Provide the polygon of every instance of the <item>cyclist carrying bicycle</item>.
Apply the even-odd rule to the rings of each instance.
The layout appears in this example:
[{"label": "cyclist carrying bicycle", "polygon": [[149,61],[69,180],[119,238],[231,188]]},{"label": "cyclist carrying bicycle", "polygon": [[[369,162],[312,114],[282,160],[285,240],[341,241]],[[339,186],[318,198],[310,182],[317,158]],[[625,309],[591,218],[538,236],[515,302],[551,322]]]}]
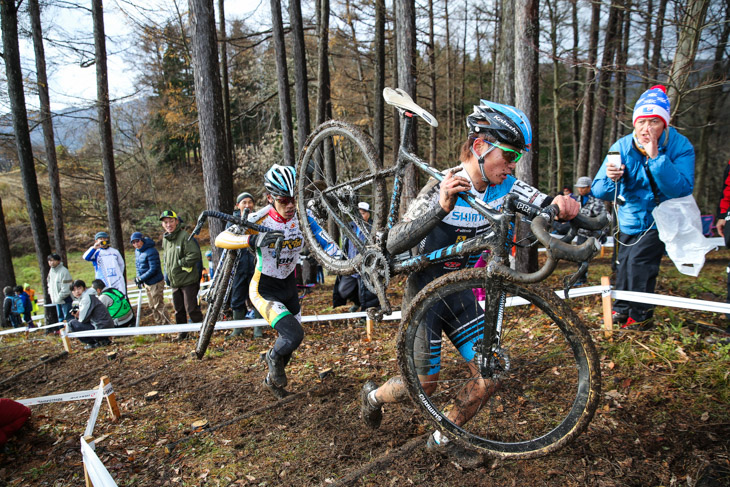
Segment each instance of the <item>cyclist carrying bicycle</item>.
[{"label": "cyclist carrying bicycle", "polygon": [[[576,216],[581,206],[572,198],[562,195],[551,198],[512,175],[518,161],[531,146],[532,136],[530,123],[523,112],[514,107],[483,100],[466,119],[469,134],[460,151],[460,165],[444,172],[443,182],[431,179],[421,191],[400,222],[390,230],[387,243],[388,253],[395,255],[417,246],[419,253],[427,253],[479,235],[489,230],[489,222],[456,195],[460,192],[467,192],[496,209],[500,208],[507,194],[516,193],[521,201],[544,207],[554,203],[560,208],[559,218],[569,220]],[[426,357],[417,364],[421,383],[429,395],[433,392],[440,369],[442,331],[464,357],[471,375],[477,376],[479,372],[473,361],[475,343],[483,334],[483,325],[479,325],[479,316],[460,318],[457,322],[471,324],[457,329],[450,323],[438,318],[438,313],[432,313],[419,328],[415,355]],[[381,425],[383,404],[403,401],[409,397],[403,377],[395,376],[379,387],[370,380],[361,390],[361,416],[368,426],[375,429]],[[449,272],[474,265],[479,254],[437,263],[409,275],[403,301],[405,307],[426,284]],[[461,426],[475,415],[497,386],[483,379],[475,382],[480,386],[467,390],[457,406],[448,412],[449,420]],[[427,448],[454,456],[463,467],[474,467],[482,462],[481,455],[451,442],[438,430],[428,438]],[[460,306],[461,299],[445,305]],[[476,313],[472,310],[462,310],[462,314]]]},{"label": "cyclist carrying bicycle", "polygon": [[[250,221],[275,231],[259,233],[249,229],[245,235],[239,235],[227,230],[218,235],[215,241],[217,247],[229,249],[251,249],[255,252],[256,265],[249,289],[249,297],[261,316],[279,333],[274,345],[267,353],[265,359],[269,368],[263,384],[278,398],[284,398],[288,393],[285,388],[288,382],[285,369],[293,353],[302,342],[304,333],[301,323],[301,314],[294,272],[302,249],[303,237],[296,211],[295,194],[296,171],[293,167],[274,164],[264,176],[264,184],[268,205],[248,217]],[[317,226],[319,237],[324,248],[330,247],[334,251],[338,251],[327,234]],[[276,241],[281,240],[281,251],[277,248]]]}]

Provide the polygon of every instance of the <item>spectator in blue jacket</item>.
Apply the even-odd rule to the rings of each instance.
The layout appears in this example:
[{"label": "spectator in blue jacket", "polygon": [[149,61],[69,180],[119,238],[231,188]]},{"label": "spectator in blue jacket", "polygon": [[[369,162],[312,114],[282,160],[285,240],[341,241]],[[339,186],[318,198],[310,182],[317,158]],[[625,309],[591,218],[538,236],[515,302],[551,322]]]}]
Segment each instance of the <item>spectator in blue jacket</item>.
[{"label": "spectator in blue jacket", "polygon": [[137,274],[135,280],[136,286],[145,288],[155,324],[159,325],[170,324],[170,321],[165,311],[163,295],[164,289],[164,281],[161,262],[159,254],[152,239],[144,236],[141,232],[134,232],[130,238],[131,243],[135,250],[135,262]]},{"label": "spectator in blue jacket", "polygon": [[[670,103],[663,86],[657,85],[644,92],[636,103],[633,114],[634,132],[618,140],[608,151],[620,153],[620,164],[617,168],[606,159],[593,180],[591,193],[602,200],[616,201],[618,237],[619,246],[615,289],[650,293],[654,292],[661,259],[665,251],[664,243],[660,240],[651,211],[663,201],[693,194],[695,157],[693,146],[690,141],[670,125]],[[653,305],[616,300],[613,307],[614,319],[624,327],[646,331],[652,327]]]},{"label": "spectator in blue jacket", "polygon": [[32,319],[32,304],[29,295],[25,291],[22,286],[16,286],[14,289],[16,295],[22,300],[23,304],[23,312],[21,316],[22,321],[28,326],[33,326]]}]

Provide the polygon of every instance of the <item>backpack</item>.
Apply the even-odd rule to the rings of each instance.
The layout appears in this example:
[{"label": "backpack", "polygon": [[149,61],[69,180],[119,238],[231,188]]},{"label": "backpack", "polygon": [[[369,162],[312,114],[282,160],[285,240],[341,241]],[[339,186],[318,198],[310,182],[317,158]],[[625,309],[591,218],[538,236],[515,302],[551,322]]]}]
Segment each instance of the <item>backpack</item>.
[{"label": "backpack", "polygon": [[102,294],[106,295],[111,298],[113,302],[108,308],[108,312],[113,319],[121,318],[131,311],[131,305],[125,295],[119,290],[115,288],[107,288],[102,291]]},{"label": "backpack", "polygon": [[10,299],[12,299],[12,303],[11,310],[12,313],[23,314],[25,311],[25,309],[22,298],[19,296],[10,296]]}]

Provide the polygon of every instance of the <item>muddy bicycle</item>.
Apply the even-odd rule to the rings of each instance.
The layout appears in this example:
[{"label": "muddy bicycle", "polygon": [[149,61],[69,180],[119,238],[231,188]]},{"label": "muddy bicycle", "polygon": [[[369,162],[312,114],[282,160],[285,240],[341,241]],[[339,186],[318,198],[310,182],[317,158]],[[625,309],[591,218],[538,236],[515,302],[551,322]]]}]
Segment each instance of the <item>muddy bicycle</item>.
[{"label": "muddy bicycle", "polygon": [[[580,270],[565,282],[566,293],[601,247],[593,237],[577,247],[549,235],[549,226],[559,210],[553,205],[541,209],[508,193],[499,211],[465,192],[458,195],[490,223],[490,230],[433,252],[412,256],[390,255],[385,247],[389,230],[397,223],[404,173],[410,164],[438,181],[445,176],[411,152],[407,145],[401,145],[395,166],[383,169],[370,140],[351,124],[332,120],[317,127],[308,139],[297,166],[299,215],[305,213],[333,235],[345,237],[357,247],[357,255],[332,257],[317,245],[313,235],[304,228],[305,241],[319,262],[333,274],[359,273],[365,285],[379,297],[381,310],[370,313],[376,318],[392,311],[386,291],[392,274],[410,272],[455,256],[483,255],[487,267],[457,270],[435,279],[418,292],[403,314],[398,337],[398,363],[413,401],[440,430],[498,457],[527,458],[547,454],[565,445],[585,430],[597,407],[600,391],[600,373],[598,357],[588,331],[573,311],[551,291],[538,284],[552,274],[560,259],[581,263]],[[432,320],[448,321],[454,328],[470,327],[480,334],[472,348],[475,358],[466,367],[458,349],[445,341],[440,356],[441,370],[435,382],[425,383],[419,371],[430,358],[417,343],[420,329]],[[385,89],[383,97],[401,113],[402,141],[407,141],[416,116],[437,127],[436,120],[400,90]],[[509,253],[514,246],[539,244],[547,249],[543,266],[534,273],[523,273],[509,267]],[[448,415],[462,403],[470,388],[488,388],[488,399],[464,425]],[[527,244],[514,242],[512,230],[518,217],[530,222],[533,237]],[[571,225],[592,230],[603,228],[607,222],[577,217]],[[361,200],[370,203],[372,226],[368,228],[356,208]],[[385,212],[387,194],[391,205]],[[533,306],[514,306],[520,302]]]}]

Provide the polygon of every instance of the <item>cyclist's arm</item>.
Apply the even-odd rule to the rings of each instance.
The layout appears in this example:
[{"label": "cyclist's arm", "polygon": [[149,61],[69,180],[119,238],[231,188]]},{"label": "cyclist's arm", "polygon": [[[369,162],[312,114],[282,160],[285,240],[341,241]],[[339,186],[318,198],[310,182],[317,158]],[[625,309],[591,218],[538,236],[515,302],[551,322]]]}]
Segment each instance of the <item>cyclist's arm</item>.
[{"label": "cyclist's arm", "polygon": [[438,181],[432,179],[421,191],[404,217],[403,221],[393,226],[388,235],[387,250],[392,255],[399,254],[415,246],[425,238],[431,231],[448,213],[439,203],[439,190]]},{"label": "cyclist's arm", "polygon": [[219,248],[230,249],[250,248],[249,241],[251,234],[241,235],[236,234],[225,229],[223,232],[219,233],[215,240],[214,245]]},{"label": "cyclist's arm", "polygon": [[342,251],[324,229],[319,225],[311,214],[311,210],[307,209],[307,222],[311,229],[320,247],[329,255],[333,257],[338,258],[342,255]]}]

